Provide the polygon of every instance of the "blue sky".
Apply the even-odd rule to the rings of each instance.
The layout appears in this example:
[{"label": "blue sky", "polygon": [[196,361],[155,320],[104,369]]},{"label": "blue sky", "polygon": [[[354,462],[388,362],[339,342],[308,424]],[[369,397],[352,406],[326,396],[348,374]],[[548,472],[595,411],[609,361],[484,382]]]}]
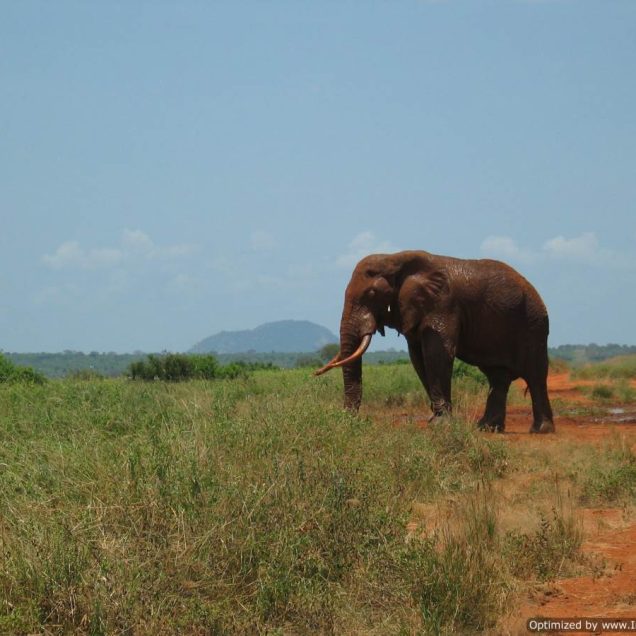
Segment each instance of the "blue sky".
[{"label": "blue sky", "polygon": [[[585,342],[636,344],[636,4],[631,0],[469,0],[382,2],[54,2],[4,2],[0,12],[0,345],[5,351],[83,351],[183,350],[216,331],[249,328],[273,319],[310,319],[337,331],[344,289],[356,260],[370,252],[418,249],[467,258],[496,257],[513,264],[539,288],[551,314],[551,345]],[[403,339],[376,338],[378,348],[403,345]]]}]

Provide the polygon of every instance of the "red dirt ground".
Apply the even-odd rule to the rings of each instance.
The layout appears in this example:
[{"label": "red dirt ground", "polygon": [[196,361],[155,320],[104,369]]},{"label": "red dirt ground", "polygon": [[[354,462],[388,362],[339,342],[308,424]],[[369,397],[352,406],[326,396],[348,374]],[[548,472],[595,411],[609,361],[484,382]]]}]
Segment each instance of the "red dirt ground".
[{"label": "red dirt ground", "polygon": [[[527,633],[524,622],[530,617],[599,617],[636,618],[636,518],[625,509],[581,509],[584,536],[582,551],[604,565],[598,577],[584,576],[558,580],[547,589],[536,593],[520,608],[519,633]],[[568,415],[555,418],[557,433],[544,439],[549,443],[557,443],[564,438],[600,445],[617,433],[636,451],[636,410],[633,405],[617,407],[623,412],[611,413],[609,405],[601,415]],[[576,387],[597,384],[599,382],[572,381],[567,373],[549,376],[549,391],[552,400],[560,398],[569,403],[585,405],[590,402]],[[512,408],[506,429],[513,435],[526,433],[529,425],[530,408]]]},{"label": "red dirt ground", "polygon": [[[636,618],[636,512],[622,509],[581,509],[583,536],[582,552],[589,556],[590,562],[599,564],[597,576],[584,576],[562,579],[532,593],[520,607],[516,617],[511,617],[502,634],[529,634],[526,625],[527,618],[544,617],[562,618],[571,617],[599,617]],[[586,442],[600,447],[618,434],[636,453],[636,405],[594,404],[579,388],[597,385],[598,381],[571,380],[567,372],[549,376],[549,393],[554,404],[559,399],[561,415],[555,418],[556,431],[555,435],[530,435],[529,430],[532,419],[530,400],[527,396],[527,405],[509,407],[503,439],[509,442],[537,445],[558,444],[564,441]],[[427,425],[422,418],[422,427]]]}]

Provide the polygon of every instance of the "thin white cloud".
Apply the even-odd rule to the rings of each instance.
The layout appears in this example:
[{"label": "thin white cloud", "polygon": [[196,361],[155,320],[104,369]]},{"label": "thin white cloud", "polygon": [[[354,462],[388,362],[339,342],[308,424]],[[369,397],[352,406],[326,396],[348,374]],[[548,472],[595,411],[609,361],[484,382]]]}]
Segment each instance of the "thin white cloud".
[{"label": "thin white cloud", "polygon": [[588,261],[597,257],[599,253],[599,243],[594,233],[589,232],[581,235],[581,236],[568,239],[562,236],[555,237],[545,242],[543,246],[543,250],[549,257],[577,260]]},{"label": "thin white cloud", "polygon": [[598,239],[593,232],[586,232],[577,237],[567,238],[561,235],[546,240],[539,249],[533,249],[520,247],[513,238],[506,236],[490,236],[483,240],[479,250],[485,256],[524,263],[537,262],[556,261],[625,268],[630,268],[636,266],[636,262],[633,256],[601,247]]},{"label": "thin white cloud", "polygon": [[281,277],[264,274],[260,274],[256,276],[255,282],[258,286],[262,287],[266,287],[282,289],[288,287],[288,283],[285,279]]},{"label": "thin white cloud", "polygon": [[43,262],[48,266],[54,269],[61,269],[67,267],[72,267],[84,269],[89,269],[112,266],[120,262],[123,255],[120,249],[114,248],[98,248],[87,250],[83,249],[77,241],[68,241],[63,243],[57,248],[53,254],[48,254],[43,256]]},{"label": "thin white cloud", "polygon": [[53,269],[105,269],[120,265],[125,261],[133,260],[137,258],[147,259],[168,258],[177,258],[189,255],[193,250],[193,246],[182,244],[166,246],[157,246],[148,235],[141,231],[125,229],[122,234],[119,245],[110,247],[84,248],[76,241],[67,241],[58,246],[52,254],[45,254],[42,258],[43,263]]},{"label": "thin white cloud", "polygon": [[166,286],[167,291],[169,292],[181,294],[195,294],[199,292],[201,288],[201,284],[200,280],[188,274],[181,273],[169,280]]},{"label": "thin white cloud", "polygon": [[511,237],[503,236],[488,236],[482,243],[479,250],[485,255],[506,260],[523,261],[525,262],[533,260],[533,255],[530,251],[520,248],[515,241]]},{"label": "thin white cloud", "polygon": [[123,246],[127,249],[135,252],[148,254],[154,252],[156,248],[155,244],[149,236],[140,230],[136,230],[124,229],[121,241]]},{"label": "thin white cloud", "polygon": [[81,290],[75,285],[67,283],[62,285],[52,285],[44,288],[33,294],[32,299],[37,304],[62,304],[81,296]]},{"label": "thin white cloud", "polygon": [[371,231],[366,230],[356,235],[349,244],[346,252],[336,258],[336,263],[339,267],[348,268],[355,266],[358,261],[369,254],[378,253],[390,253],[398,250],[389,241],[379,241]]},{"label": "thin white cloud", "polygon": [[251,233],[250,238],[250,245],[252,250],[260,252],[263,251],[271,251],[276,247],[277,243],[275,237],[269,232],[261,230],[256,230]]}]

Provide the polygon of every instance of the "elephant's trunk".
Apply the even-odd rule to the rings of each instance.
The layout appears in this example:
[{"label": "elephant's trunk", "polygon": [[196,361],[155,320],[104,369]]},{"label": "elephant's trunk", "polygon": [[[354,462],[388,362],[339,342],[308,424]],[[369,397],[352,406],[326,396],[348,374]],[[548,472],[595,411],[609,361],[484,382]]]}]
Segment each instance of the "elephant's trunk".
[{"label": "elephant's trunk", "polygon": [[345,302],[340,325],[340,349],[338,354],[329,362],[314,374],[319,375],[337,367],[342,367],[344,386],[344,407],[357,412],[361,402],[362,392],[362,356],[369,347],[372,337],[378,325],[376,318],[368,307],[361,304],[350,284],[345,294]]},{"label": "elephant's trunk", "polygon": [[343,374],[344,394],[344,408],[352,411],[357,412],[360,406],[362,397],[362,362],[361,357],[350,364],[342,367]]},{"label": "elephant's trunk", "polygon": [[362,356],[370,344],[372,335],[376,328],[376,320],[369,311],[350,311],[345,307],[340,328],[340,353],[343,359],[349,359],[350,363],[342,365],[344,388],[344,407],[357,412],[361,403],[362,393]]},{"label": "elephant's trunk", "polygon": [[372,334],[368,332],[361,338],[344,324],[341,330],[340,352],[329,362],[313,374],[320,375],[336,367],[342,367],[344,386],[344,407],[350,410],[357,411],[361,403],[362,391],[362,357],[371,342]]}]

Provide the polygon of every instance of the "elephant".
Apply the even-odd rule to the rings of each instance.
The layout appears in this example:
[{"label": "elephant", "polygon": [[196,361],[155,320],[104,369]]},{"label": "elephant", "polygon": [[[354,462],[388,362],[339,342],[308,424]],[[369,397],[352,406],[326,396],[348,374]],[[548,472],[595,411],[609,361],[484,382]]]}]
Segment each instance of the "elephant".
[{"label": "elephant", "polygon": [[334,358],[314,374],[320,375],[334,368],[342,367],[344,386],[344,407],[357,412],[362,399],[362,357],[376,331],[383,335],[386,327],[393,328],[405,336],[411,362],[430,400],[432,419],[452,413],[451,377],[455,357],[480,369],[488,379],[489,389],[484,413],[477,425],[480,429],[501,432],[505,429],[507,395],[512,381],[518,378],[525,380],[532,399],[533,422],[529,433],[548,433],[556,431],[547,389],[548,360],[547,343],[549,321],[546,307],[537,291],[521,274],[505,263],[490,259],[468,260],[412,250],[389,254],[372,254],[358,261],[346,290],[340,328],[340,351]]}]

